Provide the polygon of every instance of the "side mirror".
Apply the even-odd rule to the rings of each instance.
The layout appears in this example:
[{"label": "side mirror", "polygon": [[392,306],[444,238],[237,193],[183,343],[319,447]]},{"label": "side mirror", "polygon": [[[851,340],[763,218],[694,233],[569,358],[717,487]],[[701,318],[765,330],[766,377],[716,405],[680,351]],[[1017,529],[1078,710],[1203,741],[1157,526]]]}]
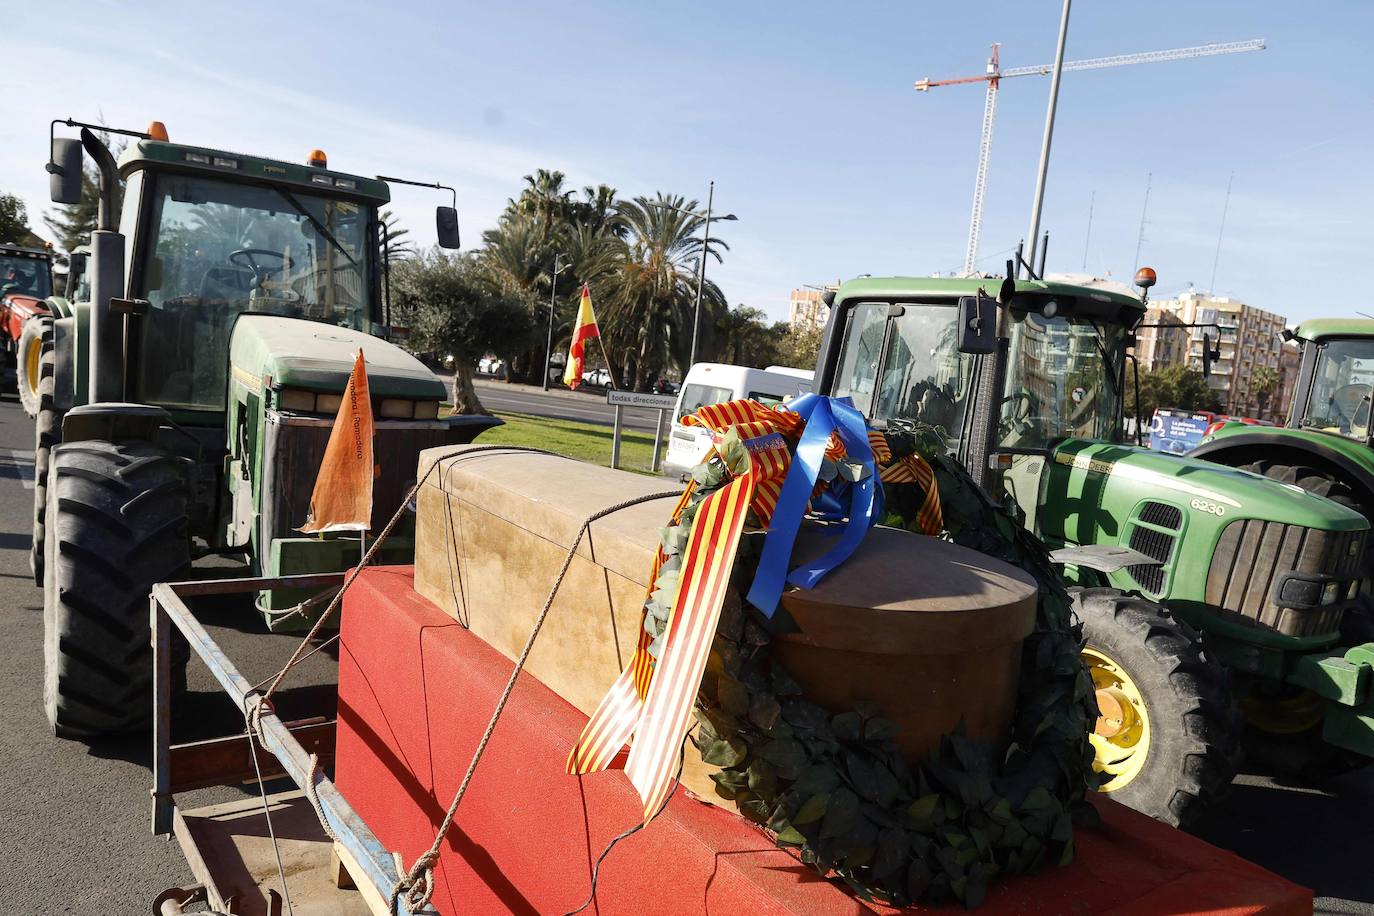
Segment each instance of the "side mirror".
[{"label": "side mirror", "polygon": [[959,352],[967,354],[990,354],[996,351],[997,302],[988,296],[968,296],[959,298],[958,305],[959,337]]},{"label": "side mirror", "polygon": [[53,203],[67,205],[78,204],[81,200],[83,160],[82,146],[79,140],[67,138],[53,138],[50,159],[46,167],[50,175],[50,196]]},{"label": "side mirror", "polygon": [[460,248],[460,239],[457,213],[455,207],[436,207],[436,225],[438,245],[443,248],[455,250]]}]

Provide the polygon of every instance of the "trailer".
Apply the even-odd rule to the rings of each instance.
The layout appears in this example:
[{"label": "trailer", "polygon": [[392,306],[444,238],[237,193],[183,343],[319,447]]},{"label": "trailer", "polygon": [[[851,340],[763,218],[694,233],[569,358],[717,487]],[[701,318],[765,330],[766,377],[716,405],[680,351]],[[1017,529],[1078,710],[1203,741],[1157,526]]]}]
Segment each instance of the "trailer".
[{"label": "trailer", "polygon": [[[405,873],[411,852],[393,833],[408,811],[387,823],[368,823],[324,771],[332,767],[336,733],[351,726],[321,716],[285,722],[262,702],[261,686],[250,683],[198,619],[195,607],[203,600],[276,588],[331,589],[342,586],[349,573],[156,584],[150,596],[155,698],[152,831],[178,839],[194,881],[162,891],[151,912],[171,916],[196,905],[231,916],[276,916],[289,911],[278,889],[284,873],[293,913],[371,916],[390,913],[390,893]],[[1034,875],[998,879],[982,909],[987,913],[1055,913],[1072,901],[1078,912],[1150,912],[1185,908],[1192,912],[1311,913],[1312,893],[1237,857],[1098,795],[1092,797],[1103,825],[1080,829],[1075,863]],[[680,787],[663,818],[604,862],[595,904],[599,913],[738,911],[747,896],[758,913],[896,913],[893,908],[858,898],[835,882],[821,880],[744,818],[696,800]],[[450,639],[416,661],[422,665],[446,652],[487,652],[474,668],[494,667],[497,682],[509,673],[510,663],[417,593],[411,566],[364,569],[344,600],[344,617],[368,621],[351,632],[370,635],[352,642],[345,628],[341,654],[360,659],[389,645],[400,627],[432,633],[445,621]],[[582,795],[585,784],[569,776],[562,784],[514,773],[486,784],[503,802],[499,816],[478,804],[458,817],[467,852],[444,851],[448,867],[498,875],[508,901],[533,897],[571,867],[566,859],[537,869],[488,859],[492,830],[508,830],[511,813],[536,801],[556,808]],[[247,733],[183,744],[172,743],[172,634],[180,633],[226,694],[257,724],[251,752]],[[534,683],[518,692],[547,729],[504,728],[492,742],[539,765],[584,718],[527,674]],[[295,788],[194,808],[182,808],[177,796],[209,787],[267,783],[285,777]],[[617,874],[655,874],[662,900],[627,894]],[[550,850],[565,840],[570,825],[552,820],[524,836]],[[424,717],[445,725],[459,744],[475,743],[476,735],[454,729],[443,699],[433,697]],[[594,870],[590,861],[575,885],[558,887],[569,900],[583,897]],[[441,916],[442,904],[411,910],[401,898],[394,913]],[[490,692],[500,684],[454,684],[456,690]],[[432,796],[409,800],[420,810],[436,801]],[[665,843],[680,854],[661,859]],[[704,878],[706,892],[688,884]],[[731,907],[713,895],[731,894]]]},{"label": "trailer", "polygon": [[[320,767],[333,761],[335,722],[321,716],[285,723],[268,707],[255,717],[257,738],[244,734],[178,745],[171,742],[173,631],[180,632],[223,689],[249,717],[262,695],[240,672],[197,619],[188,602],[199,598],[250,593],[263,588],[335,589],[343,586],[345,572],[257,579],[195,581],[155,584],[149,598],[154,661],[154,743],[152,833],[176,837],[196,882],[167,889],[154,900],[153,913],[163,916],[180,913],[187,904],[206,903],[211,911],[238,916],[279,916],[285,911],[277,880],[285,872],[294,914],[356,916],[392,913],[387,898],[404,868],[346,802]],[[296,788],[245,800],[184,810],[177,805],[177,794],[215,786],[267,781],[288,777]],[[431,906],[412,912],[399,900],[395,913],[434,916]]]}]

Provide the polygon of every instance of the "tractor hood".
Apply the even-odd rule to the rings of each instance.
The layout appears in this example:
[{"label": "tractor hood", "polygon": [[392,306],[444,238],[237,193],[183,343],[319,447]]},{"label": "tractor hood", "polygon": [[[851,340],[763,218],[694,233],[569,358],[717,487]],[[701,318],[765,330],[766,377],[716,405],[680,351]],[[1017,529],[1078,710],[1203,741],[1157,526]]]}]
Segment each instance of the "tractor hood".
[{"label": "tractor hood", "polygon": [[1294,486],[1279,483],[1262,476],[1200,460],[1159,453],[1133,446],[1072,439],[1060,442],[1047,457],[1038,523],[1044,534],[1076,543],[1109,543],[1121,536],[1119,521],[1136,517],[1151,503],[1172,506],[1189,527],[1220,529],[1234,521],[1249,519],[1322,530],[1342,531],[1366,529],[1368,523],[1359,513]]},{"label": "tractor hood", "polygon": [[370,390],[374,396],[442,401],[446,393],[444,385],[425,365],[396,345],[353,329],[288,317],[246,314],[237,320],[230,345],[231,373],[235,380],[256,391],[264,387],[290,387],[330,392],[343,392],[359,350],[363,350]]}]

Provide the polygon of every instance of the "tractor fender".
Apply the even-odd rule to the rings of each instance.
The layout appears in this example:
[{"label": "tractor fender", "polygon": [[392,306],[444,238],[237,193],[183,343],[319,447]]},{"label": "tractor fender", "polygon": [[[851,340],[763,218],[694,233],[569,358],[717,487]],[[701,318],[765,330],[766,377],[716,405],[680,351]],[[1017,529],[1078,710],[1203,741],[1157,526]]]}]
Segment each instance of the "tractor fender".
[{"label": "tractor fender", "polygon": [[1296,434],[1287,430],[1265,431],[1230,434],[1205,441],[1190,452],[1187,456],[1233,467],[1239,467],[1261,458],[1278,463],[1310,467],[1345,481],[1355,490],[1360,504],[1368,509],[1374,509],[1374,452],[1363,446],[1346,447],[1326,434]]},{"label": "tractor fender", "polygon": [[120,402],[104,402],[73,407],[62,418],[62,443],[86,440],[123,441],[132,440],[154,442],[159,428],[171,422],[168,414],[162,407]]}]

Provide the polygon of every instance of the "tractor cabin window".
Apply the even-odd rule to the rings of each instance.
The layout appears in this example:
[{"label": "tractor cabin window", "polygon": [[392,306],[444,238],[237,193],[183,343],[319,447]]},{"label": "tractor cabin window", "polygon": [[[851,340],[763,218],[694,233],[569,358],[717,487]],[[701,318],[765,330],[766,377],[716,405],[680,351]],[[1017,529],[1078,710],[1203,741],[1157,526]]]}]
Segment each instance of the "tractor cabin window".
[{"label": "tractor cabin window", "polygon": [[848,326],[836,385],[835,396],[851,396],[858,408],[874,420],[908,420],[942,428],[955,441],[961,434],[969,391],[972,359],[958,352],[957,311],[953,304],[901,303],[900,314],[893,314],[889,303],[861,303],[855,306]]},{"label": "tractor cabin window", "polygon": [[151,304],[151,313],[141,321],[140,394],[147,402],[191,410],[223,410],[230,335],[238,316],[248,313],[277,315],[366,330],[372,317],[368,249],[370,209],[360,203],[315,195],[304,189],[235,183],[206,178],[160,174],[151,197],[151,217],[142,229],[151,235],[138,246],[143,254],[141,293]]},{"label": "tractor cabin window", "polygon": [[1372,387],[1374,383],[1374,340],[1329,340],[1320,344],[1316,358],[1311,389],[1301,423],[1305,427],[1346,436],[1363,441],[1369,436]]},{"label": "tractor cabin window", "polygon": [[1126,332],[1119,324],[1097,322],[1087,317],[1059,316],[1048,318],[1034,311],[1019,317],[1013,331],[1001,414],[1000,445],[1005,448],[1038,449],[1047,447],[1054,440],[1066,437],[1115,439],[1118,406],[1117,373],[1111,355],[1122,352],[1121,336]]}]

